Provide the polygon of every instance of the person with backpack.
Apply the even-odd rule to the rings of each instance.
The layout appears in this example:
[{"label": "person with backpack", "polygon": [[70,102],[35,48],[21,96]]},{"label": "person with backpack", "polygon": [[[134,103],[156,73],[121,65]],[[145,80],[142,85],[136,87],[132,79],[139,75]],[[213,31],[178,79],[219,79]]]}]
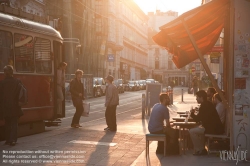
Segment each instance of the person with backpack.
[{"label": "person with backpack", "polygon": [[17,139],[18,121],[19,117],[23,115],[20,104],[21,106],[23,103],[19,101],[20,93],[22,86],[22,85],[21,81],[13,77],[13,67],[10,65],[8,65],[4,67],[4,74],[5,78],[1,81],[0,82],[0,109],[2,112],[2,117],[5,121],[5,137],[6,141],[4,144],[6,145],[15,146]]}]

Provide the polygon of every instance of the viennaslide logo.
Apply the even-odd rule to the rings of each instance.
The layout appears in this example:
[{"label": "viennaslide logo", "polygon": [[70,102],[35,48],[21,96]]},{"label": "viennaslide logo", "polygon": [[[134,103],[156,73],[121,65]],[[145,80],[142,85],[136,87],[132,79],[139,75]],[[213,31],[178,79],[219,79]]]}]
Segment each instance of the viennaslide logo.
[{"label": "viennaslide logo", "polygon": [[247,150],[241,151],[239,149],[240,146],[238,146],[236,151],[228,151],[226,150],[220,151],[220,156],[221,160],[225,161],[232,160],[236,161],[236,165],[237,165],[239,161],[247,161],[248,163],[247,156]]}]

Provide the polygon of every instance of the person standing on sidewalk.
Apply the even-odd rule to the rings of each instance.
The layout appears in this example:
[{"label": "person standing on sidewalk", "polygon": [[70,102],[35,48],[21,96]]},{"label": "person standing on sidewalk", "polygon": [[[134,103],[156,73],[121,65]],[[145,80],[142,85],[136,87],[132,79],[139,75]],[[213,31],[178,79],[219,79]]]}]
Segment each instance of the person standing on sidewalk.
[{"label": "person standing on sidewalk", "polygon": [[205,148],[205,134],[222,134],[224,131],[222,123],[216,110],[214,106],[211,102],[207,100],[207,93],[203,90],[201,90],[196,93],[196,99],[197,101],[200,105],[199,110],[197,115],[194,114],[195,110],[193,109],[189,112],[191,112],[191,116],[194,120],[196,122],[201,122],[201,125],[193,128],[189,130],[190,136],[194,146],[194,151],[195,149],[194,155],[205,155],[207,154],[207,150]]},{"label": "person standing on sidewalk", "polygon": [[[153,106],[149,121],[148,125],[148,129],[151,135],[152,134],[166,134],[166,132],[164,130],[164,119],[166,123],[166,127],[169,128],[170,126],[169,118],[170,120],[169,111],[167,107],[169,104],[170,106],[170,99],[167,93],[162,93],[159,95],[160,103],[158,103]],[[164,152],[164,142],[162,141],[158,141],[158,146],[156,152],[158,154],[163,154]]]},{"label": "person standing on sidewalk", "polygon": [[213,103],[215,104],[217,112],[223,125],[224,126],[225,126],[226,116],[226,109],[223,103],[221,98],[217,92],[215,95],[214,93],[213,99]]},{"label": "person standing on sidewalk", "polygon": [[13,67],[10,65],[8,65],[3,68],[5,77],[0,83],[0,110],[2,111],[2,115],[5,121],[5,138],[6,140],[5,145],[9,145],[13,146],[16,144],[17,140],[18,121],[19,117],[23,115],[19,102],[19,93],[22,87],[18,85],[21,84],[21,81],[13,77]]},{"label": "person standing on sidewalk", "polygon": [[63,62],[61,62],[58,67],[57,70],[57,102],[58,106],[57,113],[57,117],[61,117],[62,115],[62,102],[64,99],[63,93],[65,81],[65,70],[67,66],[67,63]]},{"label": "person standing on sidewalk", "polygon": [[196,76],[194,76],[192,81],[193,93],[195,97],[197,90],[198,92],[198,80]]},{"label": "person standing on sidewalk", "polygon": [[81,79],[83,75],[83,71],[78,69],[77,69],[75,73],[75,77],[70,83],[70,91],[72,98],[73,104],[76,109],[76,111],[74,115],[72,120],[71,127],[76,128],[83,127],[79,124],[80,118],[84,110],[83,109],[84,92],[83,83],[82,84]]},{"label": "person standing on sidewalk", "polygon": [[106,78],[105,82],[108,84],[106,90],[105,108],[106,107],[105,115],[107,127],[103,130],[108,131],[115,131],[117,130],[116,117],[116,109],[118,104],[119,106],[119,96],[117,87],[113,84],[113,81],[114,79],[112,75],[108,75]]}]

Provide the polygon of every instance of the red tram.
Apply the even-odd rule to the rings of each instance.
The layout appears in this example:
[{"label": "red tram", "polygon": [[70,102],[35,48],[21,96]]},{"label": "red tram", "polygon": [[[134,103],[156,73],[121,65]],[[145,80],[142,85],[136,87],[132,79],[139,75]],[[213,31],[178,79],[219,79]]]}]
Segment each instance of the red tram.
[{"label": "red tram", "polygon": [[[23,107],[24,114],[19,121],[19,136],[32,134],[44,131],[45,128],[44,121],[51,121],[57,118],[57,111],[56,74],[57,74],[56,70],[58,65],[62,60],[62,48],[63,40],[59,32],[49,26],[1,13],[0,14],[0,80],[3,80],[3,67],[6,65],[13,65],[14,69],[14,76],[22,81],[28,92],[28,104]],[[0,119],[0,133],[2,133],[4,121]],[[65,107],[63,101],[63,116],[65,116]]]}]

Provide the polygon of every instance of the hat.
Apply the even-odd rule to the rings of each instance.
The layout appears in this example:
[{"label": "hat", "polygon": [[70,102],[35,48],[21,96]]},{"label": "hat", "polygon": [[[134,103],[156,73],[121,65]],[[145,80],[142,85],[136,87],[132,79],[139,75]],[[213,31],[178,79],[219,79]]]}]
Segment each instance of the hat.
[{"label": "hat", "polygon": [[109,75],[105,78],[108,80],[112,82],[114,79],[115,78],[111,75]]}]

